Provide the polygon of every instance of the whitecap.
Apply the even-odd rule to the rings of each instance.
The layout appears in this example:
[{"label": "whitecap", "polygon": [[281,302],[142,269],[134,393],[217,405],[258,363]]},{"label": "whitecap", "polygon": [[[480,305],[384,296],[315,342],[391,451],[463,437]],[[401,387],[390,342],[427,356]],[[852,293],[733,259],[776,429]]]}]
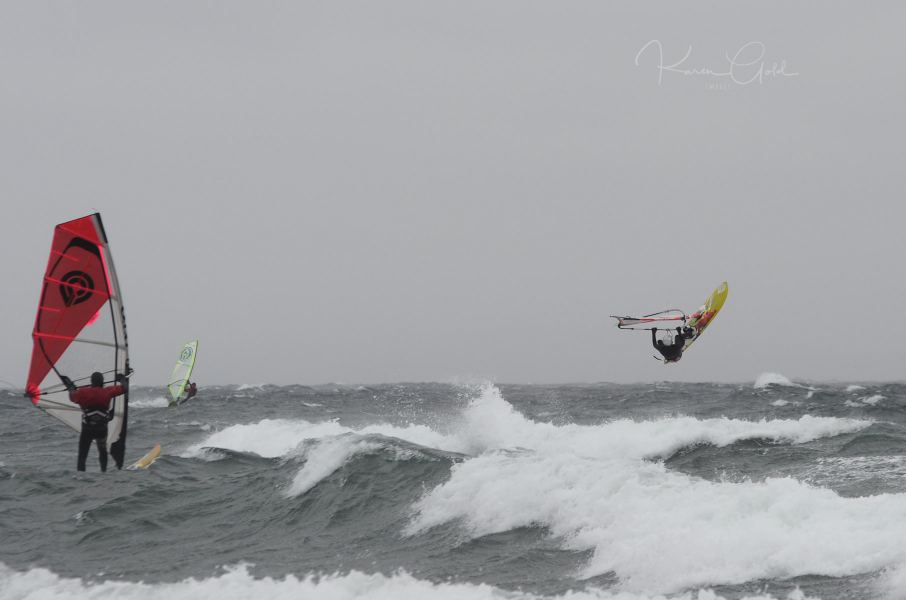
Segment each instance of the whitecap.
[{"label": "whitecap", "polygon": [[[222,574],[205,578],[189,578],[174,582],[158,583],[119,581],[88,582],[78,578],[62,577],[44,568],[33,568],[26,571],[15,571],[0,563],[0,587],[12,598],[114,598],[118,600],[150,600],[161,598],[172,600],[245,600],[249,598],[267,598],[275,600],[295,600],[301,598],[321,598],[333,600],[623,600],[668,600],[662,596],[621,592],[614,593],[594,588],[570,591],[562,595],[544,596],[518,591],[504,590],[487,584],[436,582],[420,579],[401,571],[392,575],[368,574],[358,571],[329,575],[313,573],[300,578],[290,574],[283,577],[254,577],[249,570],[249,565],[243,564],[225,568]],[[726,600],[711,590],[703,589],[676,596],[670,600]],[[797,589],[786,596],[786,600],[813,600]],[[778,600],[767,594],[743,597],[739,600]]]},{"label": "whitecap", "polygon": [[353,457],[360,454],[374,451],[380,448],[378,444],[369,442],[349,436],[322,441],[304,451],[305,465],[296,475],[285,494],[290,497],[299,496],[310,490],[322,480],[331,475]]},{"label": "whitecap", "polygon": [[129,408],[167,408],[169,404],[169,399],[162,396],[139,398],[138,399],[130,398],[129,403]]},{"label": "whitecap", "polygon": [[759,375],[755,382],[753,387],[756,389],[764,389],[771,386],[798,387],[802,387],[781,374],[773,372],[766,372]]},{"label": "whitecap", "polygon": [[875,394],[867,397],[860,398],[860,401],[864,404],[873,406],[877,404],[882,400],[886,399],[883,395],[879,394]]}]

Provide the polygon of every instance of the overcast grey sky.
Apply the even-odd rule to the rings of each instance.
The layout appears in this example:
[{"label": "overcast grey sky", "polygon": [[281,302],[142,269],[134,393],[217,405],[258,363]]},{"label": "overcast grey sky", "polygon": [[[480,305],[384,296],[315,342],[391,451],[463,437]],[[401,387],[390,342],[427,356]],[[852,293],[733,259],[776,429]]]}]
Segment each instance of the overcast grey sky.
[{"label": "overcast grey sky", "polygon": [[[903,379],[903,301],[905,92],[903,2],[579,2],[575,1],[41,2],[3,2],[0,24],[0,187],[6,225],[0,241],[4,285],[0,378],[23,383],[31,348],[30,333],[54,224],[98,210],[103,216],[121,281],[138,384],[164,384],[184,340],[200,337],[197,378],[204,383],[298,383],[492,379],[505,382],[751,380],[764,370],[798,378],[850,380]],[[723,279],[730,283],[729,300],[714,325],[678,365],[659,365],[644,334],[617,332],[608,314],[697,307]],[[648,41],[659,40],[667,65],[693,51],[682,67],[726,71],[730,56],[751,42],[763,43],[765,71],[785,60],[787,74],[744,85],[716,76],[659,72],[654,47],[635,57]]]}]

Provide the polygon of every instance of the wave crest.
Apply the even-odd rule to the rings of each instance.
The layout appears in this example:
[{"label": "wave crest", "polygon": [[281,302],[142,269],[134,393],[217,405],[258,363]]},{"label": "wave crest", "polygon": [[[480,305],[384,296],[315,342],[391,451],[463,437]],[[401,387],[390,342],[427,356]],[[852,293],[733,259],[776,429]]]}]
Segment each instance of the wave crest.
[{"label": "wave crest", "polygon": [[754,384],[754,389],[765,389],[771,386],[794,387],[803,387],[798,384],[796,384],[782,374],[774,372],[765,372],[758,376]]},{"label": "wave crest", "polygon": [[[667,600],[661,596],[638,595],[626,593],[612,593],[595,589],[572,591],[556,596],[543,596],[505,590],[485,584],[457,583],[438,583],[416,578],[402,571],[390,576],[352,571],[346,574],[321,575],[311,574],[300,578],[290,574],[282,578],[263,577],[257,578],[251,575],[247,564],[227,568],[224,574],[202,579],[188,579],[171,583],[156,583],[109,581],[90,585],[80,579],[59,577],[47,569],[37,568],[24,572],[16,572],[0,563],[0,591],[8,592],[10,598],[59,598],[72,597],[95,598],[116,598],[120,600],[149,600],[157,598],[172,600],[242,600],[249,598],[269,598],[277,600],[294,600],[300,598],[323,598],[337,600],[587,600]],[[676,597],[671,600],[726,600],[709,589]],[[787,600],[812,600],[797,589],[787,595]],[[776,600],[772,595],[759,595],[739,600]]]}]

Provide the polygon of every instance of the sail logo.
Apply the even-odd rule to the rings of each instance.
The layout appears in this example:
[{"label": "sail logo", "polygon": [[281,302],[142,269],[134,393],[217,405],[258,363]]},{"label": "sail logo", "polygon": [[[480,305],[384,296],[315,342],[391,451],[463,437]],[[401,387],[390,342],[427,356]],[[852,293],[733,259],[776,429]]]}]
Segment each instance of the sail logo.
[{"label": "sail logo", "polygon": [[189,360],[191,358],[192,354],[192,348],[188,346],[183,349],[183,350],[180,356],[180,360],[184,362]]},{"label": "sail logo", "polygon": [[59,286],[61,296],[65,305],[69,307],[82,303],[88,300],[93,296],[93,292],[95,288],[93,280],[88,274],[82,271],[71,271],[62,276],[62,282]]}]

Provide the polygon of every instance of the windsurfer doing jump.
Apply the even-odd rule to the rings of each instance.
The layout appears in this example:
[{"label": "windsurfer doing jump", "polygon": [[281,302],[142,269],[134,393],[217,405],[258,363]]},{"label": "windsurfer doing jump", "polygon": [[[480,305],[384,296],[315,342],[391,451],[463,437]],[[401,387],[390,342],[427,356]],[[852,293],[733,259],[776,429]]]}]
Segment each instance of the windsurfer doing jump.
[{"label": "windsurfer doing jump", "polygon": [[85,471],[87,455],[92,441],[96,441],[99,457],[100,468],[102,472],[106,472],[108,458],[107,445],[108,423],[114,417],[109,408],[111,400],[115,397],[125,393],[126,378],[121,373],[116,376],[117,385],[105,388],[103,373],[95,372],[91,376],[91,387],[77,388],[67,376],[60,376],[69,391],[69,399],[80,406],[82,410],[81,430],[78,450],[77,471]]},{"label": "windsurfer doing jump", "polygon": [[672,343],[668,344],[663,340],[657,337],[658,328],[651,328],[652,339],[652,343],[655,349],[663,356],[665,363],[677,362],[681,359],[686,340],[694,337],[694,330],[690,327],[681,328],[676,326],[676,334],[673,338]]}]

